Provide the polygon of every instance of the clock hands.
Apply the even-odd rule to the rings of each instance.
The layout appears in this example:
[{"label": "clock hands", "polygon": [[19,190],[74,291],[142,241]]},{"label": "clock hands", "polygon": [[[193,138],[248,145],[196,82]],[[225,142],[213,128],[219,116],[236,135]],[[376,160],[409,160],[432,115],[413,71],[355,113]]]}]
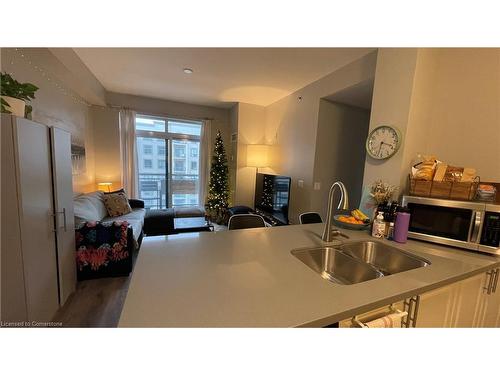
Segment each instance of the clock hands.
[{"label": "clock hands", "polygon": [[394,149],[394,147],[390,144],[383,141],[381,141],[379,147],[378,151],[377,156],[381,156],[382,146],[385,145],[391,147],[391,149]]},{"label": "clock hands", "polygon": [[385,142],[381,141],[379,146],[377,156],[380,156],[381,152],[381,148],[384,143]]}]

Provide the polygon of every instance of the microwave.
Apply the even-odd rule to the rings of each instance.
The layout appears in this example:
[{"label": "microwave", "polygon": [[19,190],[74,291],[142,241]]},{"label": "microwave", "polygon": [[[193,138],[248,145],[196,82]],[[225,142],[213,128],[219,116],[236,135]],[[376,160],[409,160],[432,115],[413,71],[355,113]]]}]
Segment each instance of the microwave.
[{"label": "microwave", "polygon": [[408,236],[410,238],[448,245],[481,252],[500,255],[500,205],[478,202],[470,202],[411,196],[403,196],[402,204],[410,210],[410,220]]}]

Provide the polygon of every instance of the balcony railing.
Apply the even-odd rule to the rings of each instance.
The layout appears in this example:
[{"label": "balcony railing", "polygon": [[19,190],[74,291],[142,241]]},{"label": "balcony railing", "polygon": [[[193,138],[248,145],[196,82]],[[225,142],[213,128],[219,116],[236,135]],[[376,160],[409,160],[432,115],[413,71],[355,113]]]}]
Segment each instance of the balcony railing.
[{"label": "balcony railing", "polygon": [[[145,209],[164,209],[169,207],[168,190],[168,182],[165,174],[145,173],[139,173],[139,198],[145,202]],[[199,176],[192,174],[172,174],[170,187],[173,198],[172,201],[174,207],[183,206],[195,206],[199,205]],[[195,198],[197,202],[191,202],[191,199],[184,199],[185,194]]]}]

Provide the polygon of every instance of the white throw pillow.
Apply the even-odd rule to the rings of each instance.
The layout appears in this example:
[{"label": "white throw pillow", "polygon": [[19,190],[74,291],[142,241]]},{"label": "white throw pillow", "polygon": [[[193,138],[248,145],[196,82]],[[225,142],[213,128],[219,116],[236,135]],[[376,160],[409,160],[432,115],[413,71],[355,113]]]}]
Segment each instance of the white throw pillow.
[{"label": "white throw pillow", "polygon": [[74,198],[74,209],[75,225],[79,225],[84,222],[91,221],[100,221],[107,216],[107,210],[104,204],[103,199],[103,193],[99,191],[80,195]]},{"label": "white throw pillow", "polygon": [[101,220],[105,217],[109,215],[108,214],[106,207],[104,203],[104,193],[101,191],[97,191],[86,194],[86,196],[92,205],[93,206],[94,206],[98,213],[99,219],[97,220]]}]

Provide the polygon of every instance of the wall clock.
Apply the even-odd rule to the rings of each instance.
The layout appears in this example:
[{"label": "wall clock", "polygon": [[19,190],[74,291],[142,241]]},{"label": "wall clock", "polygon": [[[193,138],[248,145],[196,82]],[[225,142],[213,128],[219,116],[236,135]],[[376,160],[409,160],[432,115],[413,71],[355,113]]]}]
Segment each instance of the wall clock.
[{"label": "wall clock", "polygon": [[369,155],[373,158],[381,160],[389,158],[395,154],[399,148],[401,141],[401,137],[400,132],[396,129],[390,126],[382,125],[372,130],[368,136],[366,142],[366,149]]}]

